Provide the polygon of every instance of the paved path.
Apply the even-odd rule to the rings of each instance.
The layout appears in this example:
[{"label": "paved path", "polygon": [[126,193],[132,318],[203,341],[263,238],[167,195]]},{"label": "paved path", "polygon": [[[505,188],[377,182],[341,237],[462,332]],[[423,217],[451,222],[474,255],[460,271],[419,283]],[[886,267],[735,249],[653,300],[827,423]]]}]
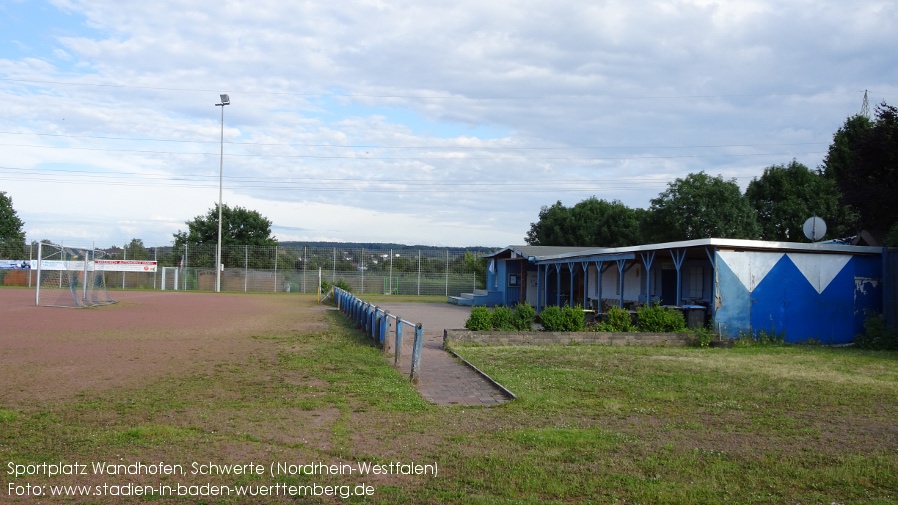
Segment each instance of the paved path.
[{"label": "paved path", "polygon": [[[443,349],[443,330],[463,328],[471,309],[467,307],[446,304],[424,303],[380,303],[378,307],[409,322],[422,324],[424,339],[417,388],[425,399],[439,405],[493,406],[506,402],[508,398],[494,385]],[[410,372],[414,333],[407,325],[403,330],[403,342],[400,369],[407,376]],[[388,336],[392,344],[395,338],[395,329],[392,324]]]}]

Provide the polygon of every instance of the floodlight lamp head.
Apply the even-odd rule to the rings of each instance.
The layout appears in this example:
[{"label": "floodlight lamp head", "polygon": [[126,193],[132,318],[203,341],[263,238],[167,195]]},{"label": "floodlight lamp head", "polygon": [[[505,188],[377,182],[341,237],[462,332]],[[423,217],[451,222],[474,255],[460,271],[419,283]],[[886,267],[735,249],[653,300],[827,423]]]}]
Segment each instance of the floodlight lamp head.
[{"label": "floodlight lamp head", "polygon": [[229,105],[229,103],[230,103],[228,94],[222,94],[220,95],[221,101],[221,105]]}]

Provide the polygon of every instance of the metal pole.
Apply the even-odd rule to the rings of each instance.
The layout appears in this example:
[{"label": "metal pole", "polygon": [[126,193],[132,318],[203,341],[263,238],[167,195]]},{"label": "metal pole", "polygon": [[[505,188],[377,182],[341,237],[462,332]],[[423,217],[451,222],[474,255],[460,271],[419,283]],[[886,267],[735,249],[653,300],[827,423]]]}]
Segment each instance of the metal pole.
[{"label": "metal pole", "polygon": [[448,296],[449,273],[449,251],[447,248],[446,253],[446,267],[445,288],[445,296],[449,297]]},{"label": "metal pole", "polygon": [[39,306],[40,288],[42,250],[42,242],[39,242],[38,245],[37,263],[36,270],[37,268],[36,281],[35,283],[36,287],[35,294],[36,306]]},{"label": "metal pole", "polygon": [[[126,277],[125,272],[122,272],[122,289],[125,290],[126,288],[126,283],[125,279]],[[127,243],[123,248],[123,260],[127,260]]]},{"label": "metal pole", "polygon": [[229,96],[225,94],[220,95],[221,103],[215,105],[221,107],[221,126],[220,149],[220,166],[219,189],[218,214],[218,234],[216,258],[216,292],[220,292],[221,288],[221,271],[222,259],[221,255],[222,237],[222,204],[223,200],[222,196],[223,192],[223,133],[224,109],[226,105],[229,105]]},{"label": "metal pole", "polygon": [[221,105],[221,128],[220,151],[220,167],[219,190],[218,215],[218,233],[216,259],[216,292],[220,292],[221,288],[221,260],[222,232],[222,217],[223,185],[223,129],[224,107],[224,102]]}]

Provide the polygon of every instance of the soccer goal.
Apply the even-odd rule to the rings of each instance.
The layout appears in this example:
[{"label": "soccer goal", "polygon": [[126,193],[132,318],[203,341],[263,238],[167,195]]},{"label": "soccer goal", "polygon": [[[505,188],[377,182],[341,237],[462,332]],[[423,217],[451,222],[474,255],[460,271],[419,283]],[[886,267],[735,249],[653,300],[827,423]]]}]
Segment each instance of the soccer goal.
[{"label": "soccer goal", "polygon": [[41,242],[38,248],[36,295],[36,304],[40,306],[73,307],[89,307],[114,303],[107,291],[104,269],[98,267],[97,261],[105,257],[105,252],[92,247],[79,247]]}]

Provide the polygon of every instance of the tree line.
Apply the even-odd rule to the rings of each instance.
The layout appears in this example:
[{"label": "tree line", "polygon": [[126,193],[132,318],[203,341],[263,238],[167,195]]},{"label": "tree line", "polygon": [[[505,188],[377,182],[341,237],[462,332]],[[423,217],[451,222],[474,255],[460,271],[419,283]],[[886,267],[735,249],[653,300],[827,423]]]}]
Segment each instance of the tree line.
[{"label": "tree line", "polygon": [[850,116],[836,132],[821,165],[813,170],[793,159],[790,163],[769,166],[749,183],[744,195],[735,180],[700,172],[670,182],[665,190],[651,200],[649,209],[631,208],[616,200],[608,201],[592,196],[568,208],[560,202],[541,208],[537,221],[531,224],[524,240],[531,245],[615,247],[706,238],[725,238],[779,241],[807,241],[801,228],[808,217],[819,216],[827,223],[827,239],[849,238],[866,229],[884,241],[885,245],[898,246],[898,109],[883,102],[876,107],[874,120],[862,115]]}]

